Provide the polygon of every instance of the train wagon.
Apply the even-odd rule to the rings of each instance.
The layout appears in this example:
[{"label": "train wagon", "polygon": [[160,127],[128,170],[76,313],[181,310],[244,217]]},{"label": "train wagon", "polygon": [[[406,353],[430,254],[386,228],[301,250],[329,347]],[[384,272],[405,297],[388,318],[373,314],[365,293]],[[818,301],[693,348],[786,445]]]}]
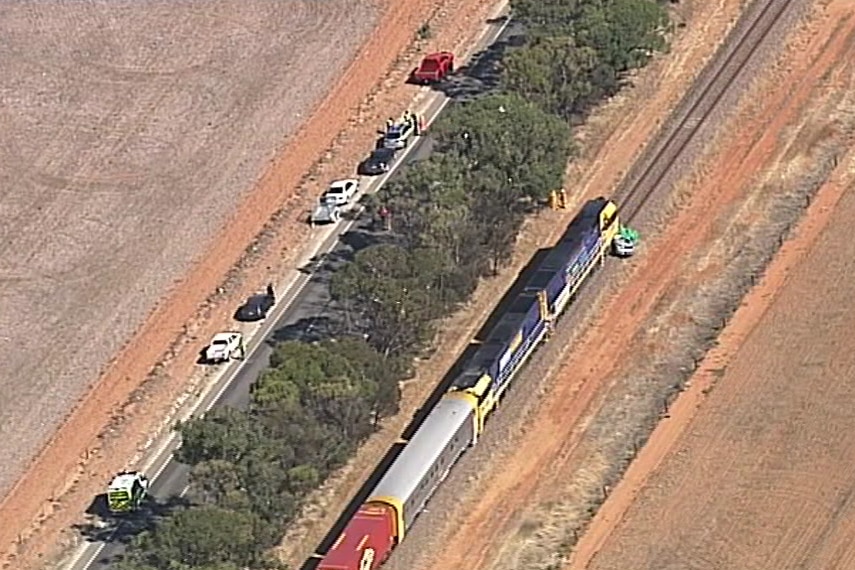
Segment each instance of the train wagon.
[{"label": "train wagon", "polygon": [[[468,446],[476,441],[476,415],[472,404],[466,396],[458,398],[443,399],[433,409],[370,494],[368,499],[318,566],[318,570],[372,570],[383,562],[393,546],[403,538],[430,497]],[[376,518],[366,522],[364,509],[374,509]]]},{"label": "train wagon", "polygon": [[395,530],[396,514],[393,508],[384,504],[365,504],[356,512],[319,566],[319,570],[367,570],[375,568],[387,557],[396,542]]},{"label": "train wagon", "polygon": [[[587,278],[612,250],[615,238],[621,230],[616,204],[604,198],[597,198],[586,203],[559,240],[526,283],[524,289],[512,302],[456,378],[448,392],[441,398],[372,491],[362,509],[375,508],[392,517],[392,524],[378,524],[377,536],[365,532],[365,523],[357,521],[363,511],[359,511],[319,567],[324,570],[372,570],[381,564],[392,548],[401,541],[451,468],[469,446],[475,444],[483,431],[486,419],[511,384],[516,374],[535,350],[549,335],[556,321],[566,310]],[[385,546],[367,551],[366,546],[373,540]],[[360,534],[372,536],[365,539],[360,551]]]},{"label": "train wagon", "polygon": [[540,264],[526,284],[523,292],[513,301],[459,377],[453,382],[452,390],[471,394],[477,402],[479,428],[483,429],[486,418],[495,407],[524,363],[545,338],[592,271],[609,253],[620,226],[616,204],[604,198],[597,198],[586,203],[570,224],[562,237]]}]

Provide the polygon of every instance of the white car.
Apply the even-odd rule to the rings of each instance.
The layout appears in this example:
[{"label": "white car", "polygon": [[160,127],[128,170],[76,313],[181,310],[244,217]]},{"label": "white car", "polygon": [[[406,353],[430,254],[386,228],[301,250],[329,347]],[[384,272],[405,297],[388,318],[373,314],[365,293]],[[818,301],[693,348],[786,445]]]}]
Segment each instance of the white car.
[{"label": "white car", "polygon": [[396,150],[400,150],[406,147],[415,133],[415,126],[412,120],[402,120],[402,121],[390,127],[384,135],[383,144],[385,148]]},{"label": "white car", "polygon": [[345,179],[332,182],[324,194],[322,200],[328,204],[333,204],[339,206],[347,205],[356,195],[359,189],[359,181],[356,179]]},{"label": "white car", "polygon": [[205,360],[210,363],[216,363],[225,362],[234,357],[241,358],[245,357],[244,350],[244,346],[242,334],[238,332],[223,332],[215,334],[205,352]]},{"label": "white car", "polygon": [[321,197],[318,205],[311,215],[310,223],[315,224],[337,223],[341,218],[341,207],[332,201],[328,201],[325,195]]}]

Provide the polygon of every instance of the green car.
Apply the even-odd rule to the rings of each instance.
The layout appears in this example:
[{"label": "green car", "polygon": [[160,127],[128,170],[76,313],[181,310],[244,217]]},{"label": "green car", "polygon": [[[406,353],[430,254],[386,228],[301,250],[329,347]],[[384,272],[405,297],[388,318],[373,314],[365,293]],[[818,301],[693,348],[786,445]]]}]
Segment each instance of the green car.
[{"label": "green car", "polygon": [[626,226],[621,226],[619,233],[614,239],[612,245],[613,253],[616,257],[625,258],[630,257],[635,253],[635,249],[640,237],[638,232]]}]

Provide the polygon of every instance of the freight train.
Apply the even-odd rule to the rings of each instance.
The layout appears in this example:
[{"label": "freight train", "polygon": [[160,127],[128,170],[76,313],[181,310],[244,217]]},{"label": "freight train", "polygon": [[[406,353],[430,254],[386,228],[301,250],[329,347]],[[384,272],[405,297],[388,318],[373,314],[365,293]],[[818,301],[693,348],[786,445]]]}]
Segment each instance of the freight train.
[{"label": "freight train", "polygon": [[[432,495],[466,449],[475,444],[484,430],[486,418],[495,408],[516,374],[535,350],[549,335],[557,318],[561,316],[585,280],[610,252],[615,252],[618,242],[626,246],[626,232],[620,221],[616,204],[604,198],[598,198],[587,202],[570,224],[562,238],[551,250],[454,381],[449,390],[429,413],[344,529],[326,556],[316,555],[320,560],[317,570],[375,570],[406,535]],[[619,253],[624,258],[627,251],[624,246]]]}]

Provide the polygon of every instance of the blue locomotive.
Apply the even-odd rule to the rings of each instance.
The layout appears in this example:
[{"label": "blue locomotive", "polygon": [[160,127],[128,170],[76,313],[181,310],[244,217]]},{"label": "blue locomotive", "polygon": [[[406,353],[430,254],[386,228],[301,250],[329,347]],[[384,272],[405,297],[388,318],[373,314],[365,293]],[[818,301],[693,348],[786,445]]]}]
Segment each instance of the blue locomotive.
[{"label": "blue locomotive", "polygon": [[491,413],[527,359],[546,338],[585,280],[610,252],[623,256],[631,255],[636,235],[621,225],[616,204],[606,198],[598,198],[587,202],[570,224],[562,238],[552,249],[475,353],[449,390],[431,411],[357,512],[318,567],[324,570],[372,570],[380,565],[404,536],[451,468],[468,447],[475,444],[484,429],[487,416]]}]

